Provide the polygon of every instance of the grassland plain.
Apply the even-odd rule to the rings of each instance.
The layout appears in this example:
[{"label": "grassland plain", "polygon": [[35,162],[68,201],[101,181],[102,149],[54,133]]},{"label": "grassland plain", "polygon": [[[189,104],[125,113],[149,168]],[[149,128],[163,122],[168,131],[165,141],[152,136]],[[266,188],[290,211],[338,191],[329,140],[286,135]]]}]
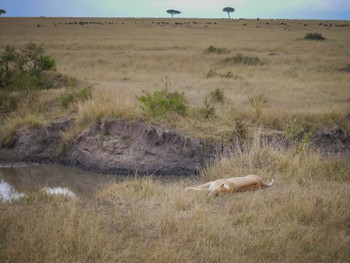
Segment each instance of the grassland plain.
[{"label": "grassland plain", "polygon": [[[350,62],[350,21],[235,20],[143,19],[51,18],[2,18],[0,20],[0,48],[10,45],[19,48],[29,42],[44,43],[47,52],[57,60],[57,72],[94,84],[91,98],[65,110],[59,107],[61,95],[77,83],[73,79],[67,88],[40,91],[22,98],[14,110],[1,113],[0,126],[9,128],[12,133],[21,125],[33,123],[37,125],[67,116],[74,117],[78,126],[84,127],[104,117],[137,118],[152,122],[159,122],[195,137],[220,139],[234,131],[236,121],[252,132],[259,126],[263,132],[281,132],[286,121],[294,119],[304,127],[330,128],[337,125],[349,132],[349,123],[345,118],[350,112],[350,74],[345,70]],[[204,169],[198,179],[180,180],[165,184],[149,178],[126,179],[123,183],[112,183],[89,202],[49,196],[39,192],[12,203],[0,203],[0,261],[7,262],[216,262],[283,262],[348,262],[350,258],[349,164],[341,160],[324,158],[313,152],[277,149],[267,143],[261,143],[260,136],[251,132],[252,142],[223,156],[218,156],[216,162]],[[276,178],[276,185],[269,189],[208,199],[202,193],[187,193],[182,190],[185,186],[217,178],[243,175],[256,172],[265,179]],[[173,115],[157,119],[146,115],[140,108],[137,96],[166,87],[170,90],[184,92],[191,109],[186,116]],[[224,93],[223,103],[215,104],[215,114],[206,119],[201,114],[205,99],[217,88]],[[302,39],[307,32],[319,32],[327,39],[323,41],[310,41]],[[249,99],[258,97],[265,98],[266,107],[254,108]],[[255,65],[235,63],[237,57],[245,57]],[[206,52],[211,45],[226,52]],[[16,99],[23,96],[13,93]]]}]

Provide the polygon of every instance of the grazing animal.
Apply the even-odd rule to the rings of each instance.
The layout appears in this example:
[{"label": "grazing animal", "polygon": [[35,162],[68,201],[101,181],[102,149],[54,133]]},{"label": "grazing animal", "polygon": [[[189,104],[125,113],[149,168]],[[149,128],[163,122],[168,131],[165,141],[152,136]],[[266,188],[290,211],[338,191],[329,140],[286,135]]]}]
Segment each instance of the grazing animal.
[{"label": "grazing animal", "polygon": [[243,177],[233,177],[225,179],[220,179],[213,181],[208,182],[204,184],[194,187],[188,187],[184,190],[191,190],[204,191],[209,192],[208,196],[217,196],[222,193],[228,193],[241,191],[250,190],[263,187],[269,187],[273,185],[275,179],[271,179],[271,183],[265,183],[260,176],[256,175],[248,175]]}]

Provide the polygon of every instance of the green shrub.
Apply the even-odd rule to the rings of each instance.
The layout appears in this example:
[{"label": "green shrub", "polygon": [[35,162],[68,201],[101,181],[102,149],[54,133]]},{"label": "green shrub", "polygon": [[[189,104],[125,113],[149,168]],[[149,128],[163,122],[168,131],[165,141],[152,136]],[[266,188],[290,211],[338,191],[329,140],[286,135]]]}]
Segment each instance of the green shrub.
[{"label": "green shrub", "polygon": [[248,99],[252,107],[254,108],[255,112],[257,118],[259,118],[261,114],[261,110],[264,108],[268,107],[269,98],[262,94],[259,95],[251,97],[248,97]]},{"label": "green shrub", "polygon": [[209,54],[215,53],[218,54],[229,53],[229,50],[225,48],[219,48],[212,46],[210,46],[203,52]]},{"label": "green shrub", "polygon": [[236,139],[238,139],[238,141],[242,142],[246,140],[248,136],[248,130],[246,126],[242,121],[237,119],[235,122],[235,129],[234,134],[233,134]]},{"label": "green shrub", "polygon": [[148,92],[143,96],[137,97],[137,98],[141,104],[140,106],[142,110],[146,111],[154,117],[157,116],[163,116],[171,112],[176,113],[181,115],[185,115],[188,109],[188,105],[184,95],[184,93],[180,93],[176,91],[172,92],[168,91],[168,89],[164,89],[159,91],[154,91],[153,94]]},{"label": "green shrub", "polygon": [[228,71],[228,72],[224,74],[222,74],[218,75],[222,78],[230,79],[233,78],[233,79],[237,79],[239,78],[238,75],[234,74],[230,71]]},{"label": "green shrub", "polygon": [[216,88],[216,89],[211,92],[210,91],[209,97],[211,102],[218,103],[223,103],[224,101],[224,93],[222,89],[218,88]]},{"label": "green shrub", "polygon": [[60,104],[63,109],[67,109],[78,102],[85,101],[91,98],[92,96],[92,86],[88,86],[79,89],[75,88],[71,90],[66,91],[62,96],[60,100]]},{"label": "green shrub", "polygon": [[263,64],[258,57],[254,56],[246,56],[241,54],[237,54],[233,56],[225,59],[224,61],[225,63],[236,64],[240,64],[252,66],[261,65]]},{"label": "green shrub", "polygon": [[208,78],[212,78],[217,76],[219,74],[217,72],[213,70],[209,70],[206,74],[205,72],[205,77]]},{"label": "green shrub", "polygon": [[304,39],[309,40],[318,40],[322,41],[326,39],[326,38],[321,35],[323,34],[317,33],[307,33],[304,37]]},{"label": "green shrub", "polygon": [[56,67],[56,61],[51,56],[45,55],[46,56],[41,56],[38,61],[39,63],[40,68],[44,71],[49,70],[54,70]]},{"label": "green shrub", "polygon": [[286,122],[283,124],[284,130],[284,134],[285,138],[293,141],[295,147],[297,152],[301,152],[303,150],[307,148],[311,141],[313,133],[314,133],[314,128],[309,129],[305,129],[296,119],[293,119]]},{"label": "green shrub", "polygon": [[24,90],[36,88],[45,89],[50,87],[49,82],[40,75],[42,71],[55,69],[56,63],[53,58],[45,54],[45,50],[42,45],[38,45],[34,43],[30,43],[25,45],[23,49],[16,51],[12,46],[7,46],[4,51],[0,55],[0,88],[4,88],[12,90]]}]

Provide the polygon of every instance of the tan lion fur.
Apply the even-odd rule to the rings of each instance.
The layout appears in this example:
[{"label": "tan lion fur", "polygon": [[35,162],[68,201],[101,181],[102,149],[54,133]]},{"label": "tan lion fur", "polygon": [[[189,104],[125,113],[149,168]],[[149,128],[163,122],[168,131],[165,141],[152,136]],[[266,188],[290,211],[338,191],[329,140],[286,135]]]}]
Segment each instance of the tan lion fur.
[{"label": "tan lion fur", "polygon": [[228,193],[240,191],[250,190],[263,187],[269,187],[273,185],[275,179],[271,179],[271,183],[265,183],[260,176],[256,175],[249,175],[242,177],[233,177],[225,179],[220,179],[213,181],[208,182],[204,184],[194,187],[188,187],[184,190],[193,190],[204,191],[209,192],[208,196],[213,196],[211,195],[217,196],[222,193]]}]

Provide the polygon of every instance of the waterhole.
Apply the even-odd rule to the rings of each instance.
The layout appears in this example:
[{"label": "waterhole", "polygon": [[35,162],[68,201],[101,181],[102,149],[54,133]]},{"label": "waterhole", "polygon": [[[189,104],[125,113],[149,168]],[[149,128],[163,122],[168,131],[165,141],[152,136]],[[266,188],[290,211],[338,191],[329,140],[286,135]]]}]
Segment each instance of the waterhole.
[{"label": "waterhole", "polygon": [[[134,178],[134,176],[127,176],[102,174],[89,172],[79,169],[56,164],[50,164],[18,163],[0,163],[0,201],[12,201],[20,198],[32,192],[39,191],[44,191],[49,194],[59,195],[63,195],[74,198],[76,197],[89,199],[94,198],[95,194],[109,183],[113,183],[128,179]],[[152,178],[159,180],[163,183],[167,183],[186,178],[179,176],[161,176]]]}]

